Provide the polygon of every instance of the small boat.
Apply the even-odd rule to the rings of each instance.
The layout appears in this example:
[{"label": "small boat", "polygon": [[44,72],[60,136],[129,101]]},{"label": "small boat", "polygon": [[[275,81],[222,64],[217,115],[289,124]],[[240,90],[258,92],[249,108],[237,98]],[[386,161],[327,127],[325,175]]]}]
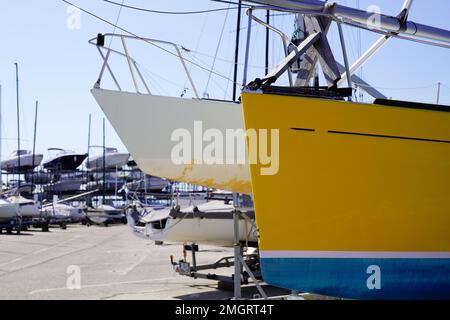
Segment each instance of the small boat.
[{"label": "small boat", "polygon": [[86,218],[91,222],[95,224],[107,226],[109,223],[119,222],[126,223],[126,217],[123,209],[117,209],[112,206],[106,205],[101,205],[97,207],[88,207],[86,213]]},{"label": "small boat", "polygon": [[117,148],[105,148],[105,167],[103,164],[103,154],[88,158],[87,167],[92,170],[96,170],[98,171],[103,169],[103,167],[108,168],[114,168],[118,167],[119,168],[127,164],[128,158],[129,160],[130,154],[128,153],[124,153],[118,152]]},{"label": "small boat", "polygon": [[19,206],[19,210],[20,214],[23,218],[36,218],[40,217],[40,213],[39,206],[35,201],[21,196],[12,196],[6,199],[8,200],[8,201]]},{"label": "small boat", "polygon": [[[149,207],[142,207],[136,206],[128,209],[128,222],[135,234],[145,237],[151,240],[158,241],[188,242],[208,244],[223,246],[232,246],[234,241],[233,234],[234,229],[233,214],[235,208],[232,201],[227,203],[219,200],[215,200],[182,209],[167,208],[159,210]],[[253,223],[254,217],[254,211],[245,211],[248,220],[242,217],[239,220],[239,239],[244,243],[249,243],[256,246],[257,240],[257,231]]]},{"label": "small boat", "polygon": [[19,208],[17,204],[7,200],[7,199],[0,198],[0,223],[2,223],[10,221],[15,218],[19,215]]},{"label": "small boat", "polygon": [[49,218],[57,221],[60,220],[68,220],[74,223],[80,222],[85,216],[85,210],[79,207],[75,207],[61,203],[57,203],[55,204],[49,204],[43,207],[41,211]]},{"label": "small boat", "polygon": [[105,185],[105,191],[109,193],[114,192],[119,190],[126,184],[126,180],[124,179],[108,179],[104,180],[89,181],[86,185],[87,190],[92,190],[97,189],[101,191],[103,190],[103,189]]},{"label": "small boat", "polygon": [[49,172],[39,171],[40,172],[32,171],[34,172],[27,173],[24,175],[25,179],[25,182],[29,183],[33,183],[37,185],[42,185],[50,183],[55,180],[55,176],[53,173]]},{"label": "small boat", "polygon": [[20,193],[21,194],[32,195],[33,191],[34,191],[35,187],[32,183],[24,181],[20,181],[20,185],[17,180],[13,180],[9,181],[9,190],[5,191],[5,194],[12,195],[16,195]]},{"label": "small boat", "polygon": [[77,153],[73,151],[57,148],[49,148],[48,151],[57,151],[56,155],[47,159],[42,162],[42,166],[46,169],[53,171],[73,171],[77,169],[87,157],[87,153]]},{"label": "small boat", "polygon": [[165,179],[151,176],[145,175],[145,177],[141,179],[126,183],[127,187],[130,191],[145,192],[160,192],[169,185],[169,181]]},{"label": "small boat", "polygon": [[[19,172],[30,171],[34,169],[35,167],[39,166],[43,158],[43,154],[34,154],[30,151],[26,150],[17,150],[10,154],[8,159],[1,161],[1,168],[6,171],[11,173],[14,172]],[[20,161],[20,166],[18,165]],[[34,158],[34,163],[33,161]]]},{"label": "small boat", "polygon": [[77,172],[73,173],[69,173],[61,174],[56,176],[57,180],[55,182],[48,184],[43,187],[44,191],[48,192],[61,193],[70,193],[75,192],[80,190],[81,186],[87,182],[87,176],[82,172]]}]

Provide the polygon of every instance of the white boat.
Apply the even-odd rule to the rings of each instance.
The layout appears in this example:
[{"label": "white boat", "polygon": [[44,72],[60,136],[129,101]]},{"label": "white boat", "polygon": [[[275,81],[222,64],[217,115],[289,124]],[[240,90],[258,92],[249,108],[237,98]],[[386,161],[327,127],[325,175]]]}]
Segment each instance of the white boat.
[{"label": "white boat", "polygon": [[[124,153],[120,152],[115,148],[106,148],[105,153],[105,168],[114,168],[118,167],[119,168],[125,165],[130,157],[130,153]],[[92,170],[103,170],[103,154],[101,154],[96,156],[88,158],[87,167]]]},{"label": "white boat", "polygon": [[[153,210],[150,208],[144,208],[140,210],[136,208],[129,209],[128,216],[128,223],[135,234],[148,239],[156,241],[189,242],[207,244],[212,244],[222,246],[233,246],[233,233],[234,229],[233,212],[235,209],[232,202],[226,203],[224,201],[214,200],[195,206],[190,206],[184,209],[178,210],[170,208],[159,210]],[[257,240],[257,231],[254,225],[254,215],[253,211],[247,211],[246,214],[249,219],[239,218],[239,241],[256,244]]]},{"label": "white boat", "polygon": [[43,187],[44,191],[48,192],[63,193],[68,193],[80,190],[81,185],[87,183],[87,177],[81,172],[77,172],[75,173],[61,174],[58,180],[50,184],[48,184]]},{"label": "white boat", "polygon": [[42,166],[48,170],[57,171],[72,171],[77,169],[82,163],[86,159],[87,155],[86,153],[77,153],[71,150],[67,150],[58,148],[49,148],[48,151],[57,151],[57,154],[43,161],[42,162]]},{"label": "white boat", "polygon": [[[202,130],[213,129],[219,130],[225,138],[227,129],[235,131],[244,129],[241,105],[237,103],[211,100],[168,97],[137,93],[133,93],[94,88],[91,92],[131,154],[133,158],[141,170],[150,175],[213,188],[224,189],[247,194],[251,194],[251,187],[249,169],[247,164],[223,164],[207,164],[201,161],[196,161],[186,164],[178,164],[173,161],[172,154],[174,148],[178,142],[172,140],[172,136],[177,129],[185,129],[193,134],[195,121],[201,120]],[[234,155],[240,151],[236,142]],[[245,145],[242,146],[245,154]]]},{"label": "white boat", "polygon": [[[16,150],[10,155],[8,159],[2,161],[1,164],[2,169],[10,172],[27,171],[31,170],[40,165],[41,161],[42,163],[43,155],[41,154],[34,154],[30,151],[26,150]],[[34,158],[34,163],[33,161]],[[20,166],[19,164],[20,161]]]},{"label": "white boat", "polygon": [[141,179],[137,180],[127,183],[127,188],[131,191],[136,191],[159,192],[161,191],[169,185],[169,181],[165,179],[146,175]]},{"label": "white boat", "polygon": [[50,204],[43,207],[42,211],[46,216],[56,220],[68,220],[72,222],[80,222],[85,215],[84,213],[84,209],[79,207],[75,207],[61,203],[57,203],[55,204]]},{"label": "white boat", "polygon": [[91,223],[98,224],[102,224],[107,225],[112,222],[116,222],[118,221],[123,222],[127,221],[123,209],[117,209],[112,206],[104,205],[104,204],[94,208],[89,206],[87,209],[86,216]]},{"label": "white boat", "polygon": [[35,188],[35,186],[31,183],[24,181],[20,181],[20,188],[17,180],[11,180],[9,183],[9,190],[4,193],[7,195],[16,195],[20,193],[21,194],[31,195],[33,192]]},{"label": "white boat", "polygon": [[40,213],[39,206],[35,201],[25,198],[21,196],[12,196],[6,199],[12,203],[19,205],[19,209],[20,215],[24,218],[36,218],[40,217]]},{"label": "white boat", "polygon": [[13,219],[19,215],[19,208],[17,204],[9,201],[5,199],[0,199],[0,222],[4,222],[9,221]]}]

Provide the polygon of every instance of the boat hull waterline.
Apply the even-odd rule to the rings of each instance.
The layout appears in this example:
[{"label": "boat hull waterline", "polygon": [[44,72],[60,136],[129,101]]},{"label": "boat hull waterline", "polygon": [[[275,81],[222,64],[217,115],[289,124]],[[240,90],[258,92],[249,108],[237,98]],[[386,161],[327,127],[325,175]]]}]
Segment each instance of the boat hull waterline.
[{"label": "boat hull waterline", "polygon": [[[263,278],[267,283],[281,287],[332,296],[368,299],[450,299],[450,196],[450,112],[425,110],[415,108],[397,107],[244,92],[242,96],[245,125],[246,129],[279,129],[279,171],[273,175],[261,175],[262,164],[250,164],[257,225],[260,237],[259,242]],[[296,202],[272,200],[286,198],[286,190],[296,191]]]}]

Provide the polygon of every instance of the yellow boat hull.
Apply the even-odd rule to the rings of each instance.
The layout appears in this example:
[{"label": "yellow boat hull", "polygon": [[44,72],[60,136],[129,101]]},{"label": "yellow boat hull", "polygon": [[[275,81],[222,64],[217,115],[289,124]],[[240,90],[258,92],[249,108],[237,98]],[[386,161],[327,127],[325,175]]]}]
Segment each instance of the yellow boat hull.
[{"label": "yellow boat hull", "polygon": [[[268,283],[318,293],[359,298],[414,298],[420,294],[450,298],[450,112],[365,104],[310,98],[263,94],[247,92],[242,94],[245,129],[279,129],[279,171],[273,175],[261,175],[263,164],[255,163],[250,166],[257,224],[259,229],[263,276]],[[380,288],[372,288],[369,282],[379,275],[382,279]]]}]

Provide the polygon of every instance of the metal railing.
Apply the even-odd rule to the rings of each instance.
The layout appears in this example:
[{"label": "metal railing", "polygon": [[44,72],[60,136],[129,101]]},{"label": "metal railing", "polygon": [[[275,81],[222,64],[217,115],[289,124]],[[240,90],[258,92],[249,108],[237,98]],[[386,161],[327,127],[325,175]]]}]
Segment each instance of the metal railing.
[{"label": "metal railing", "polygon": [[[136,40],[144,42],[154,46],[178,58],[192,88],[195,98],[200,98],[198,92],[180,49],[177,44],[167,41],[155,39],[139,37],[128,35],[107,33],[105,34],[100,34],[96,37],[89,40],[89,44],[96,46],[103,61],[102,67],[98,79],[93,87],[99,88],[105,71],[107,69],[111,76],[118,90],[122,91],[121,87],[108,61],[110,57],[111,53],[113,53],[123,57],[127,60],[128,66],[133,82],[134,87],[137,93],[141,93],[139,87],[139,83],[136,76],[138,76],[145,88],[148,94],[152,94],[141,72],[135,59],[129,55],[126,40]],[[114,38],[120,38],[122,46],[123,52],[104,45],[105,40],[107,37]],[[159,44],[166,45],[173,48],[173,52],[165,48],[158,45]]]}]

